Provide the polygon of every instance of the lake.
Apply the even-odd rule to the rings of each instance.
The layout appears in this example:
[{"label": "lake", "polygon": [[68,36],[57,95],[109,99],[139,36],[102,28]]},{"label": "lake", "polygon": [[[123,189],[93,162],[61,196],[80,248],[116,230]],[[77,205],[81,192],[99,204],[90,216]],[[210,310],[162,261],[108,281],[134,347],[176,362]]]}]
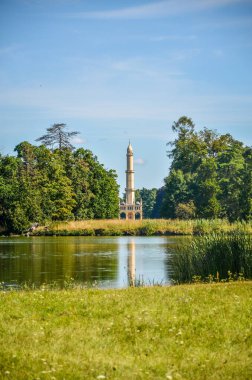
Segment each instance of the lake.
[{"label": "lake", "polygon": [[169,248],[188,239],[179,237],[1,237],[0,242],[0,281],[9,284],[21,284],[25,283],[39,285],[46,283],[56,283],[63,287],[64,282],[72,278],[78,282],[103,288],[121,288],[140,283],[149,284],[170,284]]}]

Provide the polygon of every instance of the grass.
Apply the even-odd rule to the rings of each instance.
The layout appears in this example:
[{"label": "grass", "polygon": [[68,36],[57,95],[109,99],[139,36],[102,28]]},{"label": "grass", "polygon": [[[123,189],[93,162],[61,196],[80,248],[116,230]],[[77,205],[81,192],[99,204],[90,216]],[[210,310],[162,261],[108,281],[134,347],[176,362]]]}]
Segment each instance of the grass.
[{"label": "grass", "polygon": [[168,379],[219,380],[232,379],[247,380],[251,378],[252,347],[251,328],[252,282],[233,282],[235,283],[186,285],[171,287],[155,287],[131,288],[120,290],[73,289],[63,290],[37,290],[0,292],[0,379],[6,379],[74,380],[85,379]]},{"label": "grass", "polygon": [[122,235],[126,236],[135,235],[141,236],[164,235],[202,235],[212,233],[229,233],[236,230],[241,230],[252,234],[252,223],[238,222],[230,223],[226,220],[220,219],[208,220],[200,219],[196,220],[162,219],[145,219],[143,220],[130,221],[128,220],[91,220],[75,221],[55,222],[51,223],[47,226],[42,226],[33,232],[33,235],[61,235],[65,236],[69,235],[98,236],[118,236]]},{"label": "grass", "polygon": [[179,246],[175,249],[171,247],[174,252],[171,254],[169,262],[171,269],[171,275],[173,280],[177,283],[186,283],[194,281],[218,281],[226,279],[238,279],[244,277],[248,279],[252,279],[252,235],[236,232],[232,232],[229,234],[212,234],[193,239],[190,243]]}]

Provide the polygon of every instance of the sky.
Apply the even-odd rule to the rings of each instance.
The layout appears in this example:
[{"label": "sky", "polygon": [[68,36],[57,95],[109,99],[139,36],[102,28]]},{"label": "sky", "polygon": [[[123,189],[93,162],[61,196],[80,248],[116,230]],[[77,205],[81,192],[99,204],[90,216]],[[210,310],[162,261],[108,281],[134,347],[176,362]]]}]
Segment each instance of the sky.
[{"label": "sky", "polygon": [[69,131],[80,131],[73,143],[76,148],[83,147],[92,151],[106,168],[116,170],[122,193],[125,187],[126,151],[129,139],[133,147],[135,162],[135,188],[162,187],[164,177],[168,175],[170,162],[166,155],[167,143],[175,138],[171,128],[174,121],[185,115],[192,118],[198,131],[204,127],[216,130],[221,134],[228,133],[248,145],[252,145],[252,0],[88,0],[0,0],[0,154],[14,154],[13,150],[16,145],[25,140],[36,145],[35,139],[43,135],[53,123],[66,123]]}]

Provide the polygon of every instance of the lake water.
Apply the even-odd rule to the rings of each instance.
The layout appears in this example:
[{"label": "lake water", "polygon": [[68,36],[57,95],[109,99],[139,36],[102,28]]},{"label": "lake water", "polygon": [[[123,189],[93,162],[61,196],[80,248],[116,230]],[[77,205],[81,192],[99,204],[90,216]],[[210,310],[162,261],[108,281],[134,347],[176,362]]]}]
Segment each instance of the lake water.
[{"label": "lake water", "polygon": [[66,280],[72,278],[79,282],[103,288],[120,288],[139,283],[152,284],[166,284],[170,283],[169,266],[169,248],[173,245],[181,242],[187,238],[169,237],[7,237],[0,239],[0,281],[9,284],[19,284],[26,283],[40,285],[44,283],[51,283],[56,282],[62,286]]}]

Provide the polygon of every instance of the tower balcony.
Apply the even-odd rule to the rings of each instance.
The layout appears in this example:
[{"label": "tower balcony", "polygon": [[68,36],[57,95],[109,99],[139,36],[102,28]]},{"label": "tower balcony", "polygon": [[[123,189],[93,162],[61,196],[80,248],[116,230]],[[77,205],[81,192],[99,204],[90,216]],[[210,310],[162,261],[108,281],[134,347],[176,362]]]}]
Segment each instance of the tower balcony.
[{"label": "tower balcony", "polygon": [[120,211],[142,211],[142,204],[138,203],[134,204],[129,204],[124,203],[120,204]]}]

